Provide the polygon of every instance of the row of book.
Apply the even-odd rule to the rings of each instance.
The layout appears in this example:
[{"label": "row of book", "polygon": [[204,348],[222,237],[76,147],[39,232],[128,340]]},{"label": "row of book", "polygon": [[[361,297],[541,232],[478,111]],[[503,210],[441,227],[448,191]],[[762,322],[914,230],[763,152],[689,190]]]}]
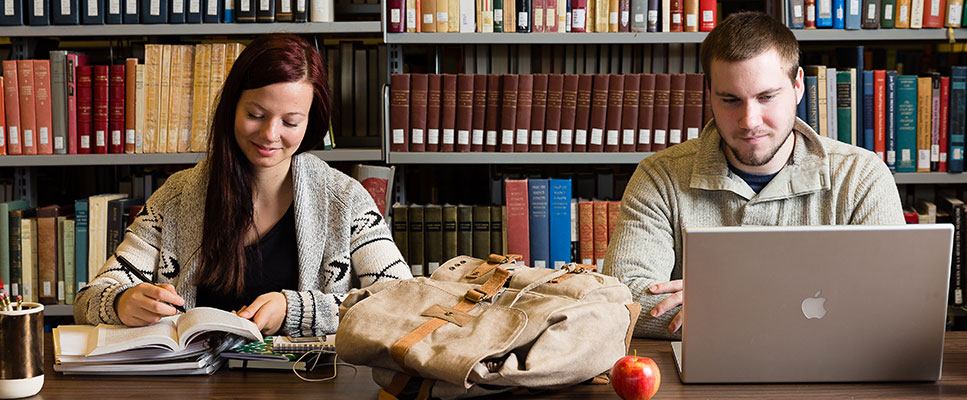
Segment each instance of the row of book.
[{"label": "row of book", "polygon": [[571,179],[507,179],[505,205],[444,205],[394,204],[392,219],[394,240],[415,276],[429,275],[444,262],[458,255],[469,255],[484,259],[490,254],[521,254],[526,265],[541,268],[559,268],[566,263],[577,262],[602,267],[610,235],[615,226],[620,208],[620,201],[582,200],[572,197]]},{"label": "row of book", "polygon": [[806,66],[806,93],[799,109],[800,118],[812,126],[820,134],[873,151],[895,172],[964,172],[964,135],[967,125],[964,115],[967,110],[967,67],[953,66],[950,76],[942,76],[938,73],[923,75],[897,75],[896,71],[848,69],[840,70],[823,66]]},{"label": "row of book", "polygon": [[954,230],[948,303],[954,306],[964,306],[967,287],[967,263],[967,253],[964,252],[967,247],[965,232],[965,208],[964,201],[958,196],[943,195],[938,197],[937,202],[921,199],[917,200],[914,204],[905,206],[903,211],[905,219],[908,224],[924,224],[949,223],[954,226]]},{"label": "row of book", "polygon": [[25,301],[38,301],[44,304],[73,304],[75,294],[93,277],[119,244],[127,227],[142,208],[144,203],[144,198],[129,198],[127,194],[101,194],[78,200],[67,206],[53,205],[35,208],[26,200],[18,200],[0,203],[0,279],[4,281],[3,291],[13,296],[22,295]]},{"label": "row of book", "polygon": [[704,123],[711,119],[704,93],[703,74],[558,74],[504,75],[394,74],[391,78],[390,111],[391,151],[436,152],[496,151],[513,152],[640,152],[657,151],[689,139],[697,138]]},{"label": "row of book", "polygon": [[86,56],[62,50],[51,51],[49,60],[3,60],[3,98],[0,102],[0,125],[6,126],[6,137],[0,139],[0,154],[170,153],[206,150],[210,109],[232,64],[243,47],[240,43],[194,45],[145,45],[145,64],[134,58],[126,59],[124,64],[90,66]]},{"label": "row of book", "polygon": [[688,32],[711,31],[716,24],[718,12],[716,0],[477,0],[387,0],[388,32],[520,32]]},{"label": "row of book", "polygon": [[5,0],[4,12],[0,14],[0,26],[28,25],[33,26],[67,25],[142,24],[194,24],[274,22],[333,22],[333,0],[270,0],[266,1],[246,0],[36,0]]},{"label": "row of book", "polygon": [[829,0],[789,0],[788,26],[792,29],[808,29],[825,28],[854,30],[859,29],[885,29],[958,28],[967,24],[963,14],[964,0],[865,0],[861,1]]}]

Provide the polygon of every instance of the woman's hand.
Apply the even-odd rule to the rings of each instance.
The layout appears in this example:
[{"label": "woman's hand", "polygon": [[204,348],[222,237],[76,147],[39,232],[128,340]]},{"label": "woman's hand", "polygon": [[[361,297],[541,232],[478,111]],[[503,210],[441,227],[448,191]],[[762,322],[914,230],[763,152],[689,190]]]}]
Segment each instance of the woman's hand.
[{"label": "woman's hand", "polygon": [[280,292],[270,292],[259,296],[249,305],[244,307],[236,312],[240,317],[252,320],[263,334],[274,334],[280,330],[285,319],[287,310],[287,301],[284,295]]},{"label": "woman's hand", "polygon": [[165,316],[175,315],[178,311],[170,304],[184,305],[184,299],[178,295],[174,287],[169,284],[161,284],[155,285],[148,283],[142,283],[126,290],[117,298],[115,308],[118,316],[125,325],[135,327],[150,325],[155,323]]}]

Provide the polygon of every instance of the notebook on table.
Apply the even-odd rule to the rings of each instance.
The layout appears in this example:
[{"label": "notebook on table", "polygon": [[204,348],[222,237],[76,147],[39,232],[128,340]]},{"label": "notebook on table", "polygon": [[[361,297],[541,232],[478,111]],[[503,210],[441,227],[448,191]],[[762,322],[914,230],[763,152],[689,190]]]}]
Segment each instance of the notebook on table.
[{"label": "notebook on table", "polygon": [[940,379],[953,235],[952,224],[933,225],[768,227],[733,227],[684,229],[684,303],[685,319],[681,341],[671,344],[683,383],[887,381],[935,381]]}]

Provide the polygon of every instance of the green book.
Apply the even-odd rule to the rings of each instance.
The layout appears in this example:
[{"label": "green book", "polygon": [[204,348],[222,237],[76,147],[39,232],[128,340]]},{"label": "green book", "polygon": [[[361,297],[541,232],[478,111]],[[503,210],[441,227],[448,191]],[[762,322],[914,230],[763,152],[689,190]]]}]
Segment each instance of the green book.
[{"label": "green book", "polygon": [[882,29],[891,29],[895,27],[895,20],[896,0],[882,0],[881,6],[882,14],[881,12],[880,27]]},{"label": "green book", "polygon": [[20,210],[30,207],[28,200],[16,200],[14,201],[0,203],[0,278],[4,284],[3,293],[11,294],[11,286],[14,282],[11,280],[10,255],[10,240],[9,211]]},{"label": "green book", "polygon": [[494,13],[493,22],[493,32],[503,32],[503,0],[493,0],[493,15]]},{"label": "green book", "polygon": [[63,236],[62,241],[63,245],[62,249],[61,258],[63,261],[64,275],[62,276],[64,297],[65,304],[69,305],[73,304],[76,291],[75,246],[75,219],[64,219],[62,227]]},{"label": "green book", "polygon": [[851,105],[853,98],[851,88],[851,73],[848,71],[837,71],[836,76],[836,82],[837,92],[836,96],[837,102],[837,139],[845,143],[852,143],[852,132],[853,126]]},{"label": "green book", "polygon": [[896,102],[897,100],[896,125],[896,172],[916,172],[917,156],[917,96],[918,84],[916,75],[902,75],[897,77]]}]

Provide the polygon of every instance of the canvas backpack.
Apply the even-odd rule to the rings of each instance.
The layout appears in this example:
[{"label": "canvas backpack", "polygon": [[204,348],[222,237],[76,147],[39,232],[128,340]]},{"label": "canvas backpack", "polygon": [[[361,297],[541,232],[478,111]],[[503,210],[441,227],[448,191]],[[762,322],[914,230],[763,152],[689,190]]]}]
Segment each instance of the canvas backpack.
[{"label": "canvas backpack", "polygon": [[430,276],[380,283],[351,293],[340,306],[340,322],[336,338],[336,347],[344,361],[372,367],[374,380],[382,387],[380,398],[392,398],[406,391],[419,397],[457,398],[491,394],[520,389],[540,390],[561,388],[590,380],[608,372],[616,360],[626,354],[641,305],[632,300],[630,290],[615,278],[594,272],[591,266],[569,264],[560,269],[530,268],[516,262],[519,256],[492,255],[486,260],[462,256],[447,261]]}]

